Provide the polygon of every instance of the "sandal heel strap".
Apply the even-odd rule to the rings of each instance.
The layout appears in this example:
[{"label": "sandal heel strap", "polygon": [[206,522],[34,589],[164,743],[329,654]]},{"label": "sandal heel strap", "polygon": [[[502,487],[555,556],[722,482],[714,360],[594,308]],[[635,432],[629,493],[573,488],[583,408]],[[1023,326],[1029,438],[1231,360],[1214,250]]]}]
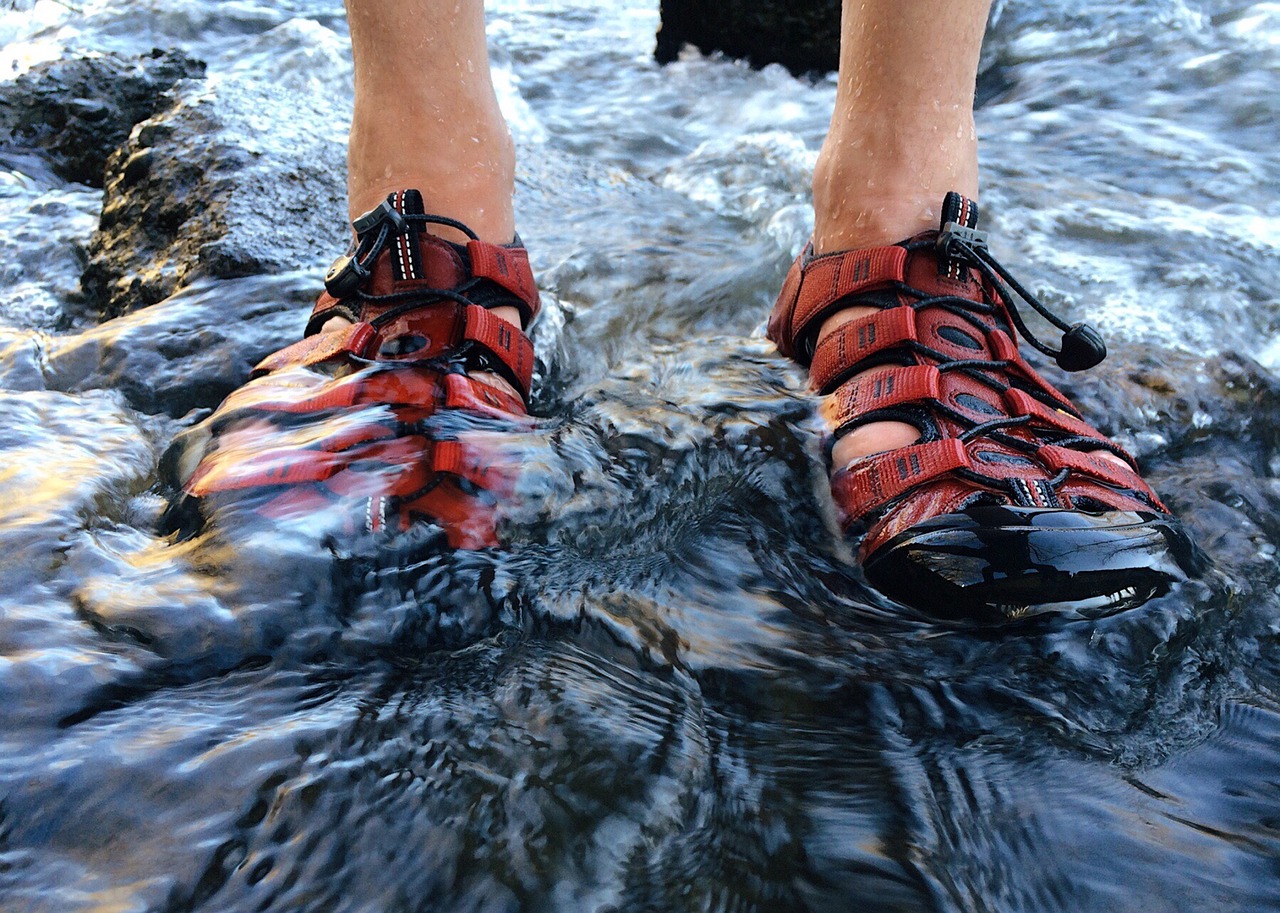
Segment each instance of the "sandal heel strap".
[{"label": "sandal heel strap", "polygon": [[472,276],[489,280],[508,292],[517,299],[523,327],[527,330],[538,316],[541,308],[540,296],[534,280],[527,250],[518,243],[511,245],[499,245],[480,240],[472,240],[466,245]]}]

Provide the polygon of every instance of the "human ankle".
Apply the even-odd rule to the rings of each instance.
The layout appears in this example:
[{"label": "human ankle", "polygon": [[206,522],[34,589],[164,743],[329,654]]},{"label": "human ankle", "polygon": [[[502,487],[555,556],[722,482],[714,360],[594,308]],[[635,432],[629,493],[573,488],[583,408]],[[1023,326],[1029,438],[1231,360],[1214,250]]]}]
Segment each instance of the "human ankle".
[{"label": "human ankle", "polygon": [[[421,191],[428,212],[464,223],[482,239],[495,243],[510,243],[515,236],[513,203],[515,162],[514,144],[504,122],[499,121],[463,139],[438,136],[432,141],[406,142],[404,135],[384,124],[364,124],[353,127],[349,159],[348,200],[352,218],[379,205],[390,194],[409,187]],[[433,225],[431,232],[447,240],[464,244],[468,239],[465,233],[442,225]],[[375,158],[362,150],[371,148],[381,150]]]},{"label": "human ankle", "polygon": [[977,195],[977,147],[971,112],[958,106],[951,108],[931,108],[915,118],[901,111],[891,117],[875,110],[837,117],[818,157],[813,176],[813,198],[815,215],[814,248],[817,254],[893,244],[927,229],[936,228],[941,202],[948,191],[956,190],[974,199]]}]

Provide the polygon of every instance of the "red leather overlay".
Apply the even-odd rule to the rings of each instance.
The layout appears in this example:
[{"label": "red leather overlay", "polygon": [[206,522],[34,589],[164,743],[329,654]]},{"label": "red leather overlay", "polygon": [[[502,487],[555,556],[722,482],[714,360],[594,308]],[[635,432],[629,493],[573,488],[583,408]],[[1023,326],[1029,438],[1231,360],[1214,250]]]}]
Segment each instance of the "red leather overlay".
[{"label": "red leather overlay", "polygon": [[1003,394],[1011,415],[1026,415],[1033,416],[1039,424],[1071,434],[1096,438],[1100,437],[1099,433],[1088,424],[1060,410],[1052,408],[1021,390],[1010,388]]},{"label": "red leather overlay", "polygon": [[463,306],[449,300],[415,308],[377,324],[376,339],[368,348],[367,357],[386,362],[418,362],[445,354],[455,349],[464,337],[465,318]]},{"label": "red leather overlay", "polygon": [[1040,459],[1052,470],[1068,469],[1119,487],[1147,490],[1145,483],[1132,471],[1112,461],[1093,454],[1053,445],[1044,445],[1038,452]]},{"label": "red leather overlay", "polygon": [[885,310],[845,323],[823,339],[816,348],[810,370],[810,386],[822,393],[827,393],[861,362],[874,355],[917,340],[916,313],[911,307],[898,307]]},{"label": "red leather overlay", "polygon": [[307,337],[268,356],[256,365],[251,374],[251,379],[290,366],[313,366],[339,358],[362,355],[375,334],[374,328],[369,323],[357,323],[342,329]]},{"label": "red leather overlay", "polygon": [[935,401],[940,398],[940,374],[934,366],[897,367],[863,375],[844,384],[828,400],[823,409],[824,414],[838,433],[869,413],[910,403]]},{"label": "red leather overlay", "polygon": [[832,487],[836,499],[850,515],[856,517],[878,508],[911,490],[970,464],[963,443],[950,439],[924,444],[918,444],[869,457],[842,471],[833,478]]}]

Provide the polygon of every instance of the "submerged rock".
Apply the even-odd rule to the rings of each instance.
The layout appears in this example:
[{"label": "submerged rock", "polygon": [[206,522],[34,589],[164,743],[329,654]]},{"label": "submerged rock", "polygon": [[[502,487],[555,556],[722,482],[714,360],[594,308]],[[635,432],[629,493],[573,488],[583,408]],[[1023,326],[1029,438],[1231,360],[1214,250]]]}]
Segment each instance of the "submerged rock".
[{"label": "submerged rock", "polygon": [[38,362],[48,389],[78,391],[105,388],[121,391],[131,406],[143,412],[179,417],[194,409],[210,409],[246,379],[254,363],[298,336],[314,289],[309,271],[292,271],[273,276],[198,282],[165,300],[163,304],[112,320],[80,334],[12,344],[0,352],[0,377],[31,381],[31,362]]},{"label": "submerged rock", "polygon": [[1280,381],[1255,361],[1233,352],[1209,356],[1137,343],[1115,343],[1104,364],[1090,373],[1070,374],[1048,366],[1042,372],[1075,403],[1078,409],[1098,427],[1130,449],[1140,460],[1161,462],[1182,457],[1205,448],[1221,448],[1225,439],[1232,456],[1250,453],[1264,467],[1280,443]]},{"label": "submerged rock", "polygon": [[200,278],[234,278],[308,267],[319,269],[344,247],[347,230],[344,185],[345,137],[315,132],[313,125],[327,123],[332,113],[320,97],[225,81],[216,88],[192,84],[179,89],[170,108],[143,122],[108,162],[101,223],[90,244],[89,262],[82,278],[83,291],[105,317],[113,317],[161,301]]},{"label": "submerged rock", "polygon": [[1,158],[24,158],[24,153],[36,152],[59,178],[99,188],[103,186],[106,160],[126,139],[135,125],[158,112],[165,104],[166,95],[180,80],[203,78],[206,65],[178,50],[159,50],[134,58],[114,54],[55,61],[39,65],[11,82],[0,84],[0,131],[6,138],[0,148]]}]

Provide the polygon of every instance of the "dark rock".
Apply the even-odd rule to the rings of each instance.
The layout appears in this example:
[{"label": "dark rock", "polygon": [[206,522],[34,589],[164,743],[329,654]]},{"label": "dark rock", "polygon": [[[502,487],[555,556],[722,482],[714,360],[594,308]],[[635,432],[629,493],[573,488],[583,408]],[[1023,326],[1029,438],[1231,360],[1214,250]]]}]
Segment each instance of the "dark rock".
[{"label": "dark rock", "polygon": [[91,243],[82,285],[87,300],[108,318],[160,302],[199,278],[237,278],[307,268],[318,271],[343,249],[348,232],[344,191],[345,151],[343,140],[315,127],[332,121],[331,105],[319,96],[301,96],[270,87],[245,85],[227,81],[214,90],[194,82],[178,89],[170,107],[144,122],[108,161],[101,221]]},{"label": "dark rock", "polygon": [[779,62],[795,74],[830,72],[837,69],[839,48],[840,0],[813,0],[807,3],[762,3],[751,0],[720,0],[716,2],[693,2],[689,0],[661,0],[661,26],[657,36],[656,59],[663,64],[675,60],[685,43],[693,45],[705,53],[720,51],[730,56],[747,60],[753,67]]},{"label": "dark rock", "polygon": [[165,51],[157,49],[146,55],[131,59],[116,54],[48,62],[0,87],[0,129],[7,138],[0,147],[0,156],[21,159],[26,152],[37,150],[59,178],[95,187],[103,187],[105,163],[112,152],[124,142],[135,125],[156,113],[165,103],[165,96],[180,80],[204,77],[205,64],[177,50]]},{"label": "dark rock", "polygon": [[[810,0],[801,3],[755,2],[748,0],[661,0],[661,24],[656,38],[655,57],[663,65],[677,59],[684,45],[692,45],[705,54],[716,52],[744,60],[756,68],[779,62],[796,76],[822,74],[838,70],[841,14],[841,0]],[[1014,82],[999,53],[987,53],[980,68],[975,104],[978,108],[1009,90]],[[1002,5],[997,5],[989,21],[988,30],[995,25]]]},{"label": "dark rock", "polygon": [[0,351],[0,378],[12,377],[35,389],[30,367],[32,347],[42,348],[36,357],[47,389],[74,392],[106,388],[120,391],[132,407],[146,413],[180,417],[195,409],[212,409],[231,391],[245,382],[253,365],[266,355],[299,337],[317,287],[314,271],[304,270],[269,276],[197,282],[159,305],[115,319],[74,336],[17,339]]}]

